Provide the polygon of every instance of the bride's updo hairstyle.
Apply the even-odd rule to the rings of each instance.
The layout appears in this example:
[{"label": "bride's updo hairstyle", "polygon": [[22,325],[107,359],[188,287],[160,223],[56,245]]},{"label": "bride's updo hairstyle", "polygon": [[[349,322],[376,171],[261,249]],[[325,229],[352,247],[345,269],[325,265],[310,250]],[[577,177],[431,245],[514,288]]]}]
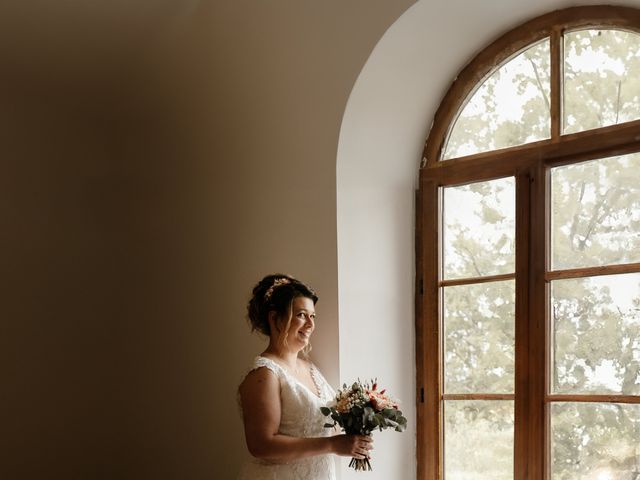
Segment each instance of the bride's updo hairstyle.
[{"label": "bride's updo hairstyle", "polygon": [[280,319],[286,319],[286,325],[280,335],[286,339],[292,316],[292,303],[295,298],[304,297],[311,299],[315,305],[318,301],[318,297],[313,290],[302,282],[288,275],[282,274],[273,274],[265,276],[253,289],[252,297],[247,306],[249,323],[251,324],[252,332],[256,330],[269,337],[272,332],[269,323],[269,312],[274,311]]}]

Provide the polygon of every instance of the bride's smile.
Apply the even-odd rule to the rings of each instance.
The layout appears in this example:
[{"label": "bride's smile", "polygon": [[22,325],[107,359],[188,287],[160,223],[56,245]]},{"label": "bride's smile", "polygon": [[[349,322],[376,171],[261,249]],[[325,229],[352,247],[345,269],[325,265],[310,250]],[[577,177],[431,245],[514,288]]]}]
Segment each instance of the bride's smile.
[{"label": "bride's smile", "polygon": [[301,342],[306,346],[315,328],[315,320],[316,316],[313,301],[305,297],[298,297],[294,299],[292,306],[292,316],[287,337],[287,343]]}]

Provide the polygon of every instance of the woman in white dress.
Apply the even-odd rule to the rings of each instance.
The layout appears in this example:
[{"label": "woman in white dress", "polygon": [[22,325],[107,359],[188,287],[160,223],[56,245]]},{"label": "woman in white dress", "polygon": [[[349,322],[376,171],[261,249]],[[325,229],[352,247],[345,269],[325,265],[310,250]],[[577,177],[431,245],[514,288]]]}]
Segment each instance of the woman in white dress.
[{"label": "woman in white dress", "polygon": [[334,461],[331,454],[359,458],[366,458],[373,446],[370,437],[355,435],[336,435],[330,430],[323,427],[327,420],[319,410],[333,400],[335,392],[316,368],[306,357],[310,347],[309,341],[315,327],[315,305],[318,299],[315,293],[303,283],[287,275],[276,274],[265,277],[255,287],[247,309],[252,330],[257,330],[269,338],[269,345],[254,361],[250,371],[239,387],[239,396],[243,418],[246,443],[249,454],[239,478],[243,480],[335,480]]}]

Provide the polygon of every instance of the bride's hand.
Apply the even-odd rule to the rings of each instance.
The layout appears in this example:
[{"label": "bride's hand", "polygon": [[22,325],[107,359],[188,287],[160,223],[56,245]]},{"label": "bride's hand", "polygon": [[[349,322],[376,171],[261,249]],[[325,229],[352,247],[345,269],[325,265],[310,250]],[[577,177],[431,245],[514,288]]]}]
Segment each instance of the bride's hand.
[{"label": "bride's hand", "polygon": [[364,435],[348,435],[343,434],[332,437],[330,437],[333,443],[333,452],[338,455],[351,457],[359,459],[369,458],[369,453],[373,448],[373,442],[372,437]]}]

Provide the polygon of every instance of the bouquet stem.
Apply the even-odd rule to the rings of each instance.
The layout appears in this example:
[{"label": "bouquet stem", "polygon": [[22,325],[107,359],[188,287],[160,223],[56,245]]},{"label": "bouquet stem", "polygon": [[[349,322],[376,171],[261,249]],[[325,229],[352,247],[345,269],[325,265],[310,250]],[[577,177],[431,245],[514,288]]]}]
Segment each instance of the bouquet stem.
[{"label": "bouquet stem", "polygon": [[349,464],[349,467],[353,468],[357,471],[372,471],[372,468],[370,463],[369,458],[361,459],[352,458]]}]

